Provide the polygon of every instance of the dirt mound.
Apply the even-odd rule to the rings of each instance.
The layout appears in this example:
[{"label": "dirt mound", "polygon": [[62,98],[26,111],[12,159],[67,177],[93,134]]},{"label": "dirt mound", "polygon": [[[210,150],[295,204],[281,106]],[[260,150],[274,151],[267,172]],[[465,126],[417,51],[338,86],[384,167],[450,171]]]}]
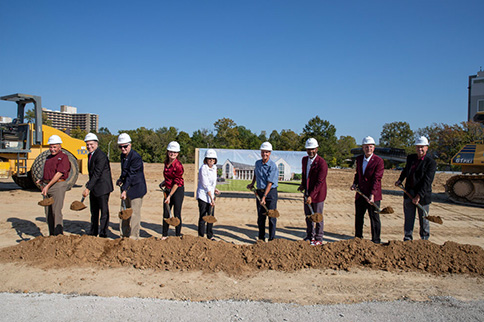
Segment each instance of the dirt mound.
[{"label": "dirt mound", "polygon": [[180,238],[170,238],[164,242],[154,237],[137,241],[126,239],[109,240],[88,236],[73,236],[41,237],[0,250],[0,262],[22,262],[46,268],[55,267],[88,266],[93,265],[107,267],[131,266],[141,269],[168,270],[200,270],[210,272],[223,271],[231,275],[262,270],[294,271],[306,268],[345,270],[361,267],[390,271],[396,270],[411,271],[423,271],[434,274],[453,273],[465,273],[473,275],[484,275],[484,250],[477,246],[459,244],[447,241],[443,246],[422,240],[409,242],[393,241],[383,245],[377,245],[367,240],[355,239],[325,244],[320,247],[314,247],[303,241],[296,242],[278,239],[268,243],[257,243],[253,245],[238,245],[222,242],[215,242],[202,238],[187,236]]}]

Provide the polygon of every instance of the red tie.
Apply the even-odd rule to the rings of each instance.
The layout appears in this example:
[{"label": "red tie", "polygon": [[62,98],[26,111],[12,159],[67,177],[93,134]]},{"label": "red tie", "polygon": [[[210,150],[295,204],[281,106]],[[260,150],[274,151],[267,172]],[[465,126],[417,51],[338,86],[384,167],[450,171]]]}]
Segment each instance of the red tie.
[{"label": "red tie", "polygon": [[88,162],[90,165],[90,158],[91,160],[92,153],[89,153],[88,158]]}]

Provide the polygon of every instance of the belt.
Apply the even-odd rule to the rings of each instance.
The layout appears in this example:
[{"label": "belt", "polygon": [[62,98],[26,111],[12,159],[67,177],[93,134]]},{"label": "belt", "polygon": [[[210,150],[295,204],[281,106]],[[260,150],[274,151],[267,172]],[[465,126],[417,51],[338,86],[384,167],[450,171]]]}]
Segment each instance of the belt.
[{"label": "belt", "polygon": [[[55,183],[59,182],[66,181],[65,179],[60,179],[55,182]],[[43,180],[44,181],[42,182],[47,184],[51,181],[49,180]]]}]

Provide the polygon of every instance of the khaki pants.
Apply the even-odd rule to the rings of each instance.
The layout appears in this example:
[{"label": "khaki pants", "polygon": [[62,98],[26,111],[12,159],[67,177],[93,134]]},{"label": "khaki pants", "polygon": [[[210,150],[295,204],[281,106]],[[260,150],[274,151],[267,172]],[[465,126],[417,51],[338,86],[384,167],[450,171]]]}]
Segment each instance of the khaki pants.
[{"label": "khaki pants", "polygon": [[52,205],[45,207],[46,220],[48,225],[49,231],[50,236],[56,235],[63,234],[63,217],[62,210],[64,202],[65,195],[67,188],[67,181],[59,181],[50,187],[47,193],[47,197],[51,197],[54,199],[54,203]]},{"label": "khaki pants", "polygon": [[[129,237],[133,239],[139,239],[140,230],[141,214],[141,210],[143,198],[140,198],[132,199],[126,198],[125,202],[126,204],[126,208],[132,208],[133,211],[131,216],[129,219],[125,220],[120,219],[120,237]],[[122,205],[121,208],[122,211]]]}]

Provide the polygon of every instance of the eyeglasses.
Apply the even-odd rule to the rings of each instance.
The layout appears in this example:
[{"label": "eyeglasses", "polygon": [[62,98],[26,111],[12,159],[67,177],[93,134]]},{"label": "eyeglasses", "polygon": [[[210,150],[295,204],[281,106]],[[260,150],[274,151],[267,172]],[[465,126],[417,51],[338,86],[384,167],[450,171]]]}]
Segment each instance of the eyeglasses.
[{"label": "eyeglasses", "polygon": [[119,148],[121,149],[125,149],[129,147],[129,145],[123,145],[121,146],[120,144]]}]

